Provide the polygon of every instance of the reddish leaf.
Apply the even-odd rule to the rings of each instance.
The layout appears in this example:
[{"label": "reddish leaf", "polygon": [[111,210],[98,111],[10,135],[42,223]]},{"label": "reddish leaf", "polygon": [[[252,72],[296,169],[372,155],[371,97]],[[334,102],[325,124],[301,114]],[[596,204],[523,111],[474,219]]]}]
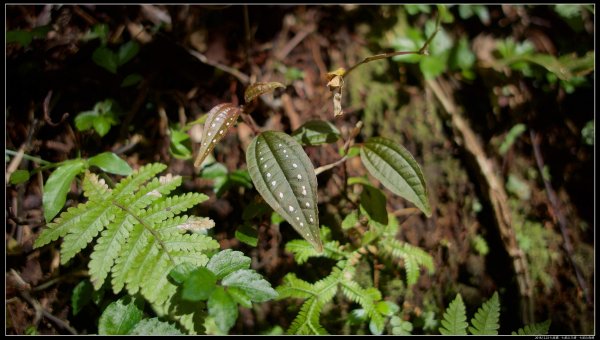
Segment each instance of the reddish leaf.
[{"label": "reddish leaf", "polygon": [[224,103],[216,106],[208,112],[206,121],[204,125],[201,147],[197,157],[194,163],[194,167],[199,167],[207,156],[214,148],[217,143],[226,135],[227,130],[235,124],[240,112],[240,108],[230,103]]}]

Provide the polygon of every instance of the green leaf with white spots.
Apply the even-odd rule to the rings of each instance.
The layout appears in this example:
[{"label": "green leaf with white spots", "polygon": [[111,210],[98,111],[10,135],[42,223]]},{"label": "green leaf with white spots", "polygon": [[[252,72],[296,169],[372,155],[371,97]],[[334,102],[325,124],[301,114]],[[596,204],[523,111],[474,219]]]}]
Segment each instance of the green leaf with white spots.
[{"label": "green leaf with white spots", "polygon": [[272,92],[277,88],[286,88],[283,84],[276,82],[258,82],[250,85],[245,91],[244,97],[247,104],[252,101],[261,95]]},{"label": "green leaf with white spots", "polygon": [[257,190],[269,205],[289,223],[305,239],[320,252],[324,249],[320,238],[317,200],[317,181],[313,165],[300,144],[293,138],[282,132],[267,131],[254,138],[247,150],[246,156],[249,173]]},{"label": "green leaf with white spots", "polygon": [[418,164],[408,150],[391,140],[380,137],[373,137],[366,141],[361,149],[361,160],[371,175],[378,179],[385,187],[394,193],[406,199],[414,204],[429,217],[431,214],[431,209],[428,198],[428,192],[425,180],[421,170]]},{"label": "green leaf with white spots", "polygon": [[208,112],[203,131],[201,146],[197,157],[194,163],[194,167],[199,167],[203,161],[214,148],[217,143],[226,135],[227,130],[235,124],[240,112],[240,107],[234,105],[230,103],[224,103],[216,106]]}]

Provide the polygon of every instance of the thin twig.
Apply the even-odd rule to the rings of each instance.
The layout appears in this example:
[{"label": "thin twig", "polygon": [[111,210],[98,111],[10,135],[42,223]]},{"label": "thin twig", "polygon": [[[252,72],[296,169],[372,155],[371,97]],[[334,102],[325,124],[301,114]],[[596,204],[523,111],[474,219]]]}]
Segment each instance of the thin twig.
[{"label": "thin twig", "polygon": [[560,203],[555,192],[552,187],[550,182],[544,177],[543,173],[544,163],[539,146],[539,141],[535,132],[532,128],[530,131],[530,137],[537,166],[543,181],[549,201],[555,214],[557,217],[558,223],[564,242],[564,246],[570,261],[575,271],[577,280],[582,290],[587,303],[592,304],[588,286],[581,272],[574,259],[574,251],[567,230],[568,228],[565,216],[560,208]]},{"label": "thin twig", "polygon": [[23,279],[13,268],[10,272],[15,280],[15,282],[18,286],[19,291],[19,295],[33,307],[36,313],[36,320],[43,316],[53,322],[58,326],[66,330],[73,335],[77,335],[77,331],[69,325],[68,326],[67,322],[55,316],[48,311],[34,298],[29,293],[30,289],[30,285],[26,282]]},{"label": "thin twig", "polygon": [[50,110],[49,107],[50,101],[52,94],[52,90],[50,90],[44,100],[43,105],[43,115],[45,122],[51,126],[55,127],[59,125],[65,121],[69,116],[69,114],[65,112],[58,123],[53,123],[49,115]]},{"label": "thin twig", "polygon": [[238,79],[243,85],[248,85],[250,81],[250,77],[249,77],[236,69],[216,62],[210,61],[207,57],[200,53],[191,49],[187,49],[188,53],[195,57],[203,63],[210,65],[231,75]]},{"label": "thin twig", "polygon": [[315,174],[318,175],[323,172],[333,168],[342,163],[346,161],[348,157],[346,156],[344,156],[344,157],[333,163],[318,167],[319,168],[315,169]]},{"label": "thin twig", "polygon": [[359,66],[366,63],[377,60],[382,59],[388,58],[401,55],[415,54],[420,55],[428,55],[428,49],[429,45],[440,29],[441,16],[438,14],[436,21],[436,27],[434,31],[424,44],[418,51],[400,52],[395,52],[383,53],[368,57],[365,58],[360,62],[351,67],[346,71],[345,70],[344,76],[347,76],[351,71],[355,69]]}]

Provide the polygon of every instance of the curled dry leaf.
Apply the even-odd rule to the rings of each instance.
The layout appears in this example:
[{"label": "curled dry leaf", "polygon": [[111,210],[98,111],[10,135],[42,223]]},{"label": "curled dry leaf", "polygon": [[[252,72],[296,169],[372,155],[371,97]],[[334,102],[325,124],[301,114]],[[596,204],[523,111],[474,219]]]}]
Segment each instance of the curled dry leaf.
[{"label": "curled dry leaf", "polygon": [[335,117],[344,115],[341,104],[342,96],[342,92],[344,84],[344,80],[343,77],[345,73],[345,69],[340,68],[327,74],[328,81],[327,85],[329,89],[333,94],[334,115]]},{"label": "curled dry leaf", "polygon": [[234,125],[240,113],[240,107],[230,103],[225,103],[223,104],[219,104],[209,111],[206,121],[204,125],[201,146],[200,150],[194,164],[195,167],[199,167],[203,161],[214,148],[217,143],[226,135],[227,130]]},{"label": "curled dry leaf", "polygon": [[271,92],[277,88],[285,88],[285,86],[278,82],[258,82],[248,86],[245,91],[244,98],[246,103],[249,103],[261,95]]}]

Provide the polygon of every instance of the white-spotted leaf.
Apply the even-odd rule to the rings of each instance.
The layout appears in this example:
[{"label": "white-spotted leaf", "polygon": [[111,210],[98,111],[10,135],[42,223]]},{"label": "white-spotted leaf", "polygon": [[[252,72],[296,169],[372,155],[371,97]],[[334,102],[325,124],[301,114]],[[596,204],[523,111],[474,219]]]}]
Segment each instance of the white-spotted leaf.
[{"label": "white-spotted leaf", "polygon": [[388,189],[394,193],[406,199],[414,204],[429,217],[431,214],[431,209],[428,198],[428,192],[425,180],[421,170],[418,164],[408,150],[391,140],[380,137],[374,137],[368,139],[364,144],[360,151],[362,161],[369,172],[376,178]]},{"label": "white-spotted leaf", "polygon": [[249,147],[246,154],[248,170],[254,184],[258,191],[268,204],[289,223],[290,223],[297,232],[320,252],[323,248],[320,236],[317,203],[317,181],[313,165],[301,146],[295,139],[284,133],[271,131],[267,131],[254,138]]},{"label": "white-spotted leaf", "polygon": [[240,108],[230,103],[224,103],[216,106],[208,112],[204,126],[201,147],[194,163],[194,167],[199,167],[203,161],[214,148],[217,143],[225,136],[229,128],[230,128],[235,124],[240,112]]},{"label": "white-spotted leaf", "polygon": [[271,92],[277,88],[286,88],[283,84],[276,82],[257,82],[252,84],[246,88],[244,96],[246,104],[255,99],[261,95]]}]

